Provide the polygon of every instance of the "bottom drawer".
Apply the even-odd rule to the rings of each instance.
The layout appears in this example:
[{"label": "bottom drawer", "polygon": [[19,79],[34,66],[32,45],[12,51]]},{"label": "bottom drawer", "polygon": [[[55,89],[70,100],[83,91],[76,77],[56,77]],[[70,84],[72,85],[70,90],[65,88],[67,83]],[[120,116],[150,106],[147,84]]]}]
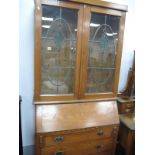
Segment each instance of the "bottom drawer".
[{"label": "bottom drawer", "polygon": [[65,145],[55,146],[47,147],[42,149],[42,154],[40,155],[96,155],[101,154],[104,155],[104,154],[106,155],[110,155],[112,154],[107,154],[106,152],[103,154],[104,150],[105,151],[110,151],[113,149],[113,144],[111,139],[106,139],[108,140],[98,140],[90,142],[78,143],[72,143]]}]

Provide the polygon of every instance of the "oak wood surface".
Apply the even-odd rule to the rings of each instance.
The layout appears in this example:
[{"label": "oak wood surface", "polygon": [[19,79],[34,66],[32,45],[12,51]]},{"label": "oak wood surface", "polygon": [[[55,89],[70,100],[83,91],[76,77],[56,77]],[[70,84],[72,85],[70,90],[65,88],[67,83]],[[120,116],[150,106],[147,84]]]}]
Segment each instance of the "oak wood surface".
[{"label": "oak wood surface", "polygon": [[75,84],[74,89],[75,97],[78,98],[79,98],[79,94],[80,90],[78,89],[80,89],[79,84],[80,86],[80,71],[81,67],[80,69],[81,65],[80,67],[81,61],[81,53],[82,39],[82,35],[83,25],[82,27],[83,19],[83,13],[84,9],[83,11],[83,6],[81,6],[79,11],[78,14],[78,24],[77,29],[78,29],[77,33],[78,31],[77,36],[77,41],[76,45],[77,49],[76,56],[76,63],[75,78]]},{"label": "oak wood surface", "polygon": [[[60,151],[64,152],[64,155],[85,155],[89,154],[88,152],[94,153],[98,153],[106,150],[111,150],[113,146],[113,141],[110,139],[105,139],[107,140],[102,141],[104,140],[97,140],[89,141],[81,143],[72,143],[72,142],[65,145],[60,145],[48,147],[42,149],[43,154],[46,155],[51,155],[55,153]],[[78,150],[77,148],[78,146]]]},{"label": "oak wood surface", "polygon": [[[54,133],[44,134],[43,140],[43,144],[42,147],[55,145],[60,144],[64,145],[71,142],[74,143],[78,143],[86,141],[99,140],[103,140],[109,138],[111,138],[111,141],[113,141],[114,131],[114,128],[119,128],[116,126],[118,125],[112,125],[114,126],[109,126],[94,128],[89,129],[81,131],[82,130],[77,131],[67,132],[68,133],[60,132]],[[59,142],[58,143],[55,139],[58,137],[62,137],[63,139],[63,141]],[[118,129],[115,129],[116,130]]]},{"label": "oak wood surface", "polygon": [[57,131],[65,130],[78,129],[92,127],[108,125],[117,124],[119,123],[118,113],[117,108],[116,101],[105,101],[103,102],[94,102],[69,104],[46,105],[37,105],[36,108],[36,132],[39,133],[43,133]]},{"label": "oak wood surface", "polygon": [[35,85],[34,100],[39,100],[40,90],[40,70],[41,72],[40,68],[41,50],[41,19],[42,13],[40,1],[36,0],[35,3],[36,3],[35,8],[35,67],[34,72],[35,70],[34,75],[35,73],[34,78],[35,76],[34,81],[35,82],[34,85]]},{"label": "oak wood surface", "polygon": [[41,155],[40,142],[40,135],[37,135],[36,133],[35,138],[35,155]]},{"label": "oak wood surface", "polygon": [[74,100],[58,100],[54,101],[48,100],[50,101],[43,101],[45,100],[41,101],[34,101],[34,104],[39,105],[44,105],[42,104],[47,105],[51,104],[49,105],[56,104],[63,104],[78,103],[83,103],[92,102],[97,101],[95,102],[100,101],[115,101],[119,98],[115,97],[112,98],[110,96],[109,99],[106,95],[106,98],[98,98],[94,100],[94,98],[92,99],[84,99],[76,100],[78,99]]},{"label": "oak wood surface", "polygon": [[80,8],[80,4],[77,4],[69,2],[57,1],[43,0],[41,0],[41,3],[46,5],[57,6],[66,8],[75,9],[79,9]]},{"label": "oak wood surface", "polygon": [[83,23],[83,27],[82,42],[82,46],[81,51],[82,49],[81,60],[81,65],[80,80],[80,86],[79,97],[80,99],[85,97],[84,96],[84,95],[86,87],[86,83],[87,69],[88,55],[88,51],[89,47],[88,49],[89,33],[90,28],[89,26],[91,17],[90,12],[90,7],[85,5],[84,8],[84,15],[83,19],[85,22]]}]

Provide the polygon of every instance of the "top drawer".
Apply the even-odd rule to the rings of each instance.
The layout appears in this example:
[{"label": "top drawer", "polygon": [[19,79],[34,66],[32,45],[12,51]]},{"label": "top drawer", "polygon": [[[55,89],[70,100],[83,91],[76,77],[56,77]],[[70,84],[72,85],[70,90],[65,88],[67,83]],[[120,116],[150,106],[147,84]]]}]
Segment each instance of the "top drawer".
[{"label": "top drawer", "polygon": [[97,140],[101,139],[110,138],[116,135],[118,130],[118,126],[117,125],[115,126],[99,127],[97,128],[83,129],[76,131],[69,131],[65,133],[66,132],[52,133],[47,135],[41,134],[40,138],[40,142],[42,147],[55,145],[60,144],[64,144],[78,142],[86,141],[91,140]]}]

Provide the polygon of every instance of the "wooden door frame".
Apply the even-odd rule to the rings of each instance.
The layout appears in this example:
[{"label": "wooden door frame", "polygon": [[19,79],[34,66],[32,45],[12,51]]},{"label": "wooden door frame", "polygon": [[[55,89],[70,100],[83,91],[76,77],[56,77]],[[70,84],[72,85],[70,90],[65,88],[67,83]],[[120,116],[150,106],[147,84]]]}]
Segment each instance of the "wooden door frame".
[{"label": "wooden door frame", "polygon": [[[35,76],[34,80],[35,86],[34,97],[34,101],[54,101],[73,100],[78,99],[79,87],[80,66],[81,60],[80,62],[81,52],[81,41],[82,27],[81,27],[83,20],[83,5],[79,4],[75,4],[71,2],[62,2],[64,1],[57,2],[53,2],[49,0],[42,0],[41,2],[38,0],[36,0],[35,3]],[[65,8],[74,9],[78,10],[78,26],[77,24],[78,29],[77,33],[76,52],[76,61],[74,85],[74,90],[73,94],[57,95],[54,94],[50,95],[41,95],[41,53],[41,32],[42,34],[41,23],[42,11],[41,7],[42,3],[44,5],[52,6],[56,6]]]},{"label": "wooden door frame", "polygon": [[[77,0],[61,1],[53,2],[49,0],[35,0],[35,68],[34,75],[35,73],[34,84],[35,89],[34,92],[34,100],[35,102],[42,101],[63,101],[70,100],[70,101],[82,99],[85,100],[93,99],[97,99],[112,98],[117,97],[117,94],[119,78],[121,59],[123,43],[123,38],[125,21],[125,17],[127,9],[127,6],[107,2],[103,2],[97,3],[100,1],[90,0],[89,1]],[[57,6],[67,8],[75,9],[79,10],[78,15],[78,23],[77,44],[76,43],[77,50],[76,61],[74,87],[74,94],[72,95],[40,95],[41,67],[41,22],[42,12],[41,5],[43,4],[53,6]],[[120,22],[118,39],[120,40],[118,44],[118,51],[116,61],[116,65],[114,85],[114,91],[110,93],[96,93],[85,95],[87,70],[88,54],[89,27],[90,20],[91,16],[91,11],[94,12],[102,13],[112,15],[120,16]],[[96,6],[91,6],[94,5]]]},{"label": "wooden door frame", "polygon": [[[84,15],[84,20],[85,22],[83,26],[83,35],[82,40],[83,38],[82,45],[82,57],[80,77],[80,87],[79,98],[82,99],[91,99],[106,98],[110,98],[117,97],[118,87],[121,60],[123,43],[123,37],[125,21],[125,14],[127,13],[117,10],[109,9],[105,8],[90,6],[85,6]],[[91,14],[92,12],[104,14],[119,16],[120,17],[119,28],[118,40],[120,40],[118,43],[117,52],[116,63],[115,67],[114,80],[113,92],[101,93],[94,93],[86,94],[87,73],[88,61],[89,50],[88,47],[89,38],[90,28],[89,23],[90,25]]]}]

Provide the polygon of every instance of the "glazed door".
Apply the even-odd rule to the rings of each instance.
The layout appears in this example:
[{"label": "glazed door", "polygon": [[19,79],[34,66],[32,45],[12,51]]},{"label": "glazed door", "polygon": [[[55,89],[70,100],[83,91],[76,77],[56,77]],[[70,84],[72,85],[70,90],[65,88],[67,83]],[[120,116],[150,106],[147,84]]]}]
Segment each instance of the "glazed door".
[{"label": "glazed door", "polygon": [[122,34],[121,22],[123,22],[121,18],[122,15],[120,11],[113,10],[87,6],[85,9],[85,14],[84,18],[85,23],[83,32],[84,32],[83,38],[85,42],[83,40],[82,58],[81,79],[81,92],[80,97],[83,98],[105,98],[103,97],[109,98],[117,96],[118,79],[119,71],[120,66],[119,59],[121,55],[121,43],[118,42]]},{"label": "glazed door", "polygon": [[[37,74],[36,85],[36,100],[61,100],[76,99],[78,95],[79,83],[80,56],[81,38],[81,28],[82,22],[83,8],[79,4],[75,4],[64,2],[60,2],[54,3],[49,1],[43,0],[42,3],[41,8],[36,15],[38,15],[38,20],[40,24],[41,29],[36,33],[40,32],[40,40],[38,40],[38,45],[41,44],[40,48],[38,48],[36,53],[37,57],[38,64],[36,70],[38,70]],[[38,28],[39,30],[39,25]]]}]

